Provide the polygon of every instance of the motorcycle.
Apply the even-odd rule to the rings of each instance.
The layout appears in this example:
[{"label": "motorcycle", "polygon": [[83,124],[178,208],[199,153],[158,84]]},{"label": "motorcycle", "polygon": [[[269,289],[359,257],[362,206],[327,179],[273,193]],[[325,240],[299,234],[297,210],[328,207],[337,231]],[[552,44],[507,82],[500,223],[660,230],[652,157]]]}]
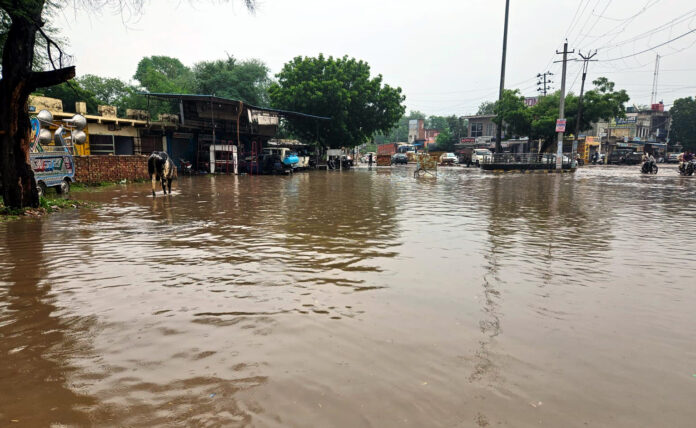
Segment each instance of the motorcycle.
[{"label": "motorcycle", "polygon": [[193,175],[193,172],[192,163],[183,159],[180,159],[180,164],[181,174],[184,175]]},{"label": "motorcycle", "polygon": [[656,175],[658,171],[658,167],[654,161],[647,161],[645,162],[644,162],[641,168],[641,173],[647,174],[651,173]]},{"label": "motorcycle", "polygon": [[692,160],[688,162],[682,162],[679,167],[679,174],[683,176],[692,176],[696,170],[696,161]]}]

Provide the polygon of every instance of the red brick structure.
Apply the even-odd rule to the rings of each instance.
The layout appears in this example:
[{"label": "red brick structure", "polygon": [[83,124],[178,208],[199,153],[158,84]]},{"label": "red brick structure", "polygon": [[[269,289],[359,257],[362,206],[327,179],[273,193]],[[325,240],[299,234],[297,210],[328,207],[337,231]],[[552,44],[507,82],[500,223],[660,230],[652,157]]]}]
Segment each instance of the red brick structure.
[{"label": "red brick structure", "polygon": [[138,180],[144,180],[148,179],[147,166],[147,156],[137,155],[93,155],[91,156],[75,156],[75,181],[79,183],[94,184],[125,179],[129,181]]}]

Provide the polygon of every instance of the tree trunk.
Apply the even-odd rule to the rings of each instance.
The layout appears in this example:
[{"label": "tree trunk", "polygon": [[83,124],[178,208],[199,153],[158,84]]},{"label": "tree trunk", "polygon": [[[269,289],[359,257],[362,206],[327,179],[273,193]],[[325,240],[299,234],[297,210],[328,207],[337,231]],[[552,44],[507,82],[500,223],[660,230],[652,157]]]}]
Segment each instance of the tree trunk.
[{"label": "tree trunk", "polygon": [[34,175],[29,162],[29,147],[30,123],[27,108],[28,96],[38,87],[56,85],[74,77],[75,71],[73,67],[46,72],[32,72],[33,54],[37,28],[41,23],[42,1],[14,3],[12,7],[3,7],[12,20],[3,51],[2,66],[2,78],[0,82],[0,168],[2,197],[5,205],[12,208],[38,207],[39,201]]}]

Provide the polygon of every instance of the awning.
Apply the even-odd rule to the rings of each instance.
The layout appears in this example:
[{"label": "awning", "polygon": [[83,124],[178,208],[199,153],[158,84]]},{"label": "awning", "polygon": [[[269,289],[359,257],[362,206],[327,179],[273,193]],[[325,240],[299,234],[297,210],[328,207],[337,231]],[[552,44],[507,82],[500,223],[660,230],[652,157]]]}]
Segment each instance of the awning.
[{"label": "awning", "polygon": [[219,97],[213,95],[193,94],[158,93],[145,92],[139,94],[159,99],[175,100],[209,102],[227,105],[239,105],[240,101],[247,109],[274,113],[286,117],[297,117],[321,120],[331,120],[331,118],[299,112],[263,107],[256,106],[245,103],[240,100],[231,99]]}]

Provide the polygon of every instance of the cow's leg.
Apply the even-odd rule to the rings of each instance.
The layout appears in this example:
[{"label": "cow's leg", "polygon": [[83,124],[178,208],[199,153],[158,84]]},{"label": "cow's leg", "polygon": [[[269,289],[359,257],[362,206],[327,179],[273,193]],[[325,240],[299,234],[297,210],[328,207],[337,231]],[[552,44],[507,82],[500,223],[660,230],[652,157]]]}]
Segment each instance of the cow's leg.
[{"label": "cow's leg", "polygon": [[154,174],[151,175],[152,189],[152,194],[154,198],[156,195],[155,191],[156,183],[156,175]]},{"label": "cow's leg", "polygon": [[167,185],[170,196],[171,194],[171,190],[172,178],[168,178],[167,181]]},{"label": "cow's leg", "polygon": [[166,195],[167,191],[166,193],[165,180],[164,176],[162,176],[161,179],[161,181],[163,193],[164,194]]}]

